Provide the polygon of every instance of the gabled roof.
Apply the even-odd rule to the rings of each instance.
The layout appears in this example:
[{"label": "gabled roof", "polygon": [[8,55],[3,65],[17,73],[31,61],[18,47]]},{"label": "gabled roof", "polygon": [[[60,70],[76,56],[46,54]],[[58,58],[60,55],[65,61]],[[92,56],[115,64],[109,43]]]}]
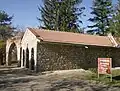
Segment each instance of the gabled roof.
[{"label": "gabled roof", "polygon": [[43,41],[51,42],[64,43],[80,44],[87,45],[92,45],[101,46],[105,46],[114,47],[115,45],[108,36],[103,36],[91,35],[85,34],[75,33],[67,32],[53,31],[42,29],[27,28],[37,37],[37,38]]}]

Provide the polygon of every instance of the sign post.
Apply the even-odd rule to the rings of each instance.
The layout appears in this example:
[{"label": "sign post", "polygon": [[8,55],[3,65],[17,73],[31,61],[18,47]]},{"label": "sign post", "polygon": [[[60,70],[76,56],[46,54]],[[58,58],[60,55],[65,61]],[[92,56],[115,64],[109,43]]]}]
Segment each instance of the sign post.
[{"label": "sign post", "polygon": [[112,65],[112,59],[110,58],[98,58],[98,79],[100,74],[110,75],[110,79],[111,78],[110,80],[112,81],[112,69],[111,71]]}]

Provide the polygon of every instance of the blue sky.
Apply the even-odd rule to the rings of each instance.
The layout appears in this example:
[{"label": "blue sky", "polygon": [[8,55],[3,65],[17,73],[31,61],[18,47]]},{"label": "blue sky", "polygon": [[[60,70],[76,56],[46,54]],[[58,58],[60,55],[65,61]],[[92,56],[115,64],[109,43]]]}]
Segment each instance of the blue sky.
[{"label": "blue sky", "polygon": [[[36,17],[40,16],[40,12],[39,12],[37,7],[38,5],[42,5],[42,0],[0,0],[1,1],[0,4],[0,10],[4,10],[6,12],[10,15],[14,15],[13,22],[13,24],[12,25],[16,27],[17,26],[24,28],[27,27],[37,27],[39,24],[38,19],[37,21]],[[86,14],[86,16],[85,17],[81,17],[81,18],[83,22],[84,23],[80,25],[83,27],[85,27],[91,23],[87,21],[90,16],[91,18],[91,13],[90,15],[91,10],[90,8],[92,5],[92,0],[83,0],[83,3],[80,5],[86,7],[85,12],[84,10],[84,14]],[[117,0],[113,0],[114,4],[116,1]]]}]

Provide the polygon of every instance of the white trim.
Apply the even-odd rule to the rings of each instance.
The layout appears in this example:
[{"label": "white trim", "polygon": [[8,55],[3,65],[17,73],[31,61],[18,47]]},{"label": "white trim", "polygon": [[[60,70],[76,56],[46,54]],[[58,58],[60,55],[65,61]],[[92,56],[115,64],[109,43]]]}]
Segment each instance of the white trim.
[{"label": "white trim", "polygon": [[110,40],[114,45],[115,48],[116,46],[117,48],[118,44],[115,40],[113,36],[110,34],[109,33],[108,37]]}]

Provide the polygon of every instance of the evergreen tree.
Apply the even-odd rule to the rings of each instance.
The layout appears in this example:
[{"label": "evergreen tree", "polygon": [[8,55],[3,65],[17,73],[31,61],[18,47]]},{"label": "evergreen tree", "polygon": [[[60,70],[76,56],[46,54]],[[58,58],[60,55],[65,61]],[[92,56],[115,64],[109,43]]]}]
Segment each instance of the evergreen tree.
[{"label": "evergreen tree", "polygon": [[5,12],[5,11],[0,10],[0,39],[2,40],[6,40],[8,38],[12,35],[12,30],[13,28],[11,26],[11,21],[13,17],[14,16],[10,16],[6,13]]},{"label": "evergreen tree", "polygon": [[75,32],[79,32],[79,23],[82,22],[78,19],[79,17],[77,16],[81,16],[82,12],[83,14],[83,10],[84,8],[83,7],[79,8],[78,7],[77,5],[81,3],[83,1],[81,0],[44,0],[44,7],[39,7],[39,11],[41,12],[41,18],[38,18],[39,21],[43,21],[44,25],[45,28],[47,29],[59,31]]},{"label": "evergreen tree", "polygon": [[110,32],[111,32],[113,36],[120,37],[120,0],[118,0],[117,6],[115,7],[113,19],[111,20],[110,27]]},{"label": "evergreen tree", "polygon": [[88,26],[88,27],[92,29],[88,31],[88,33],[92,33],[95,34],[93,33],[101,35],[106,35],[109,30],[110,22],[111,17],[112,19],[112,0],[94,0],[93,3],[92,11],[93,10],[91,13],[93,16],[93,18],[91,18],[88,20],[96,24]]},{"label": "evergreen tree", "polygon": [[13,17],[8,15],[8,14],[4,12],[6,11],[1,11],[0,9],[0,64],[4,64],[5,62],[5,54],[6,50],[5,52],[6,48],[4,47],[6,47],[5,43],[7,39],[8,38],[12,36],[12,32],[13,28],[11,26],[11,21]]}]

